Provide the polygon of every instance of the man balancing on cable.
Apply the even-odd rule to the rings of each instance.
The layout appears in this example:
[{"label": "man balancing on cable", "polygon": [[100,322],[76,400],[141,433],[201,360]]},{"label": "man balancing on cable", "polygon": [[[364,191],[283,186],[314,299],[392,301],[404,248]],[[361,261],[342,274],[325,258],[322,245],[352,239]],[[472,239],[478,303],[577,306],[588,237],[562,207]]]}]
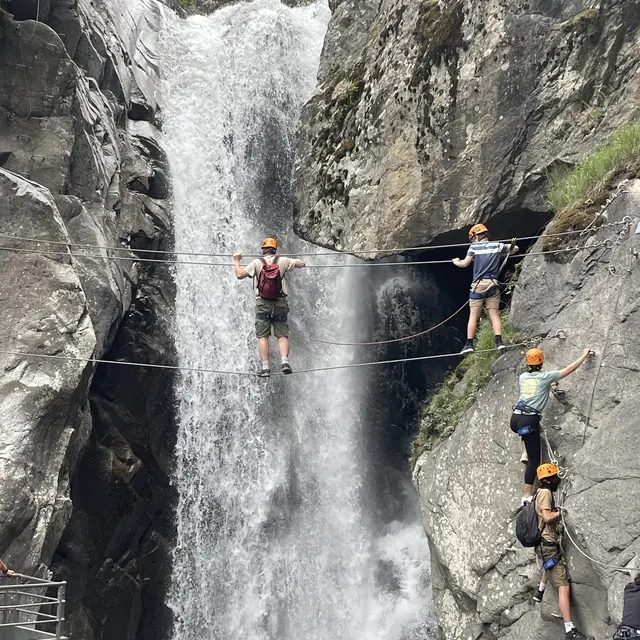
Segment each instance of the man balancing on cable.
[{"label": "man balancing on cable", "polygon": [[498,242],[490,242],[487,227],[482,224],[477,224],[470,228],[469,235],[471,243],[465,259],[453,258],[453,264],[461,268],[467,268],[473,261],[473,278],[470,295],[470,315],[467,330],[467,340],[460,354],[474,352],[473,342],[482,310],[484,306],[489,316],[495,337],[495,344],[498,349],[506,348],[502,340],[502,326],[499,309],[500,301],[500,290],[498,279],[504,257],[518,252],[519,248],[513,243],[511,245]]},{"label": "man balancing on cable", "polygon": [[539,588],[534,596],[534,601],[541,602],[549,578],[558,591],[559,607],[565,629],[565,639],[570,640],[589,640],[575,626],[571,619],[570,602],[570,587],[567,569],[560,543],[559,523],[561,516],[561,512],[555,505],[553,493],[560,487],[559,469],[554,464],[543,464],[536,469],[540,487],[536,495],[535,508],[538,518],[538,525],[542,538],[538,551],[543,563],[544,570]]},{"label": "man balancing on cable", "polygon": [[252,261],[245,267],[241,267],[242,254],[234,254],[234,264],[235,274],[238,279],[253,277],[257,278],[256,297],[256,319],[255,323],[261,366],[258,371],[258,377],[270,377],[269,356],[269,338],[272,331],[277,338],[283,374],[292,374],[292,369],[288,361],[289,349],[289,328],[287,322],[289,307],[287,299],[288,293],[286,274],[296,268],[302,268],[306,264],[302,260],[276,256],[277,242],[275,238],[265,238],[262,243],[263,257]]},{"label": "man balancing on cable", "polygon": [[629,638],[640,638],[640,574],[638,574],[633,581],[626,585],[624,592],[624,596],[623,615],[621,624],[613,636],[614,640],[621,640]]},{"label": "man balancing on cable", "polygon": [[513,410],[510,422],[510,429],[522,438],[525,452],[521,460],[527,464],[524,475],[524,495],[522,499],[522,505],[533,499],[533,487],[537,468],[541,460],[540,422],[542,413],[549,399],[552,384],[576,371],[585,361],[592,352],[588,349],[584,350],[582,356],[577,360],[561,370],[543,372],[544,352],[538,348],[532,348],[527,351],[526,358],[527,371],[521,374],[519,379],[520,393],[519,399]]}]

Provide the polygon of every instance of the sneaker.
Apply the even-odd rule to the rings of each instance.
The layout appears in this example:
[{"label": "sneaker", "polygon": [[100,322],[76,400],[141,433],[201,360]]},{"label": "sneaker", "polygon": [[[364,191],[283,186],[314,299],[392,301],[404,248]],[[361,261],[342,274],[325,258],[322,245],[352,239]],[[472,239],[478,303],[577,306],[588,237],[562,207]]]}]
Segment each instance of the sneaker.
[{"label": "sneaker", "polygon": [[594,640],[593,637],[587,637],[581,633],[578,629],[574,627],[571,631],[565,633],[565,640]]},{"label": "sneaker", "polygon": [[470,353],[474,352],[474,348],[473,343],[468,341],[460,352],[461,355]]},{"label": "sneaker", "polygon": [[292,373],[292,369],[289,363],[282,363],[282,373],[285,374],[290,374]]},{"label": "sneaker", "polygon": [[508,346],[503,343],[502,339],[496,339],[495,343],[498,350],[505,350],[507,347]]},{"label": "sneaker", "polygon": [[526,451],[524,451],[521,456],[520,461],[523,464],[528,465],[528,455]]},{"label": "sneaker", "polygon": [[271,373],[270,369],[264,369],[260,368],[257,373],[257,376],[260,377],[267,378],[265,377],[270,377]]},{"label": "sneaker", "polygon": [[537,603],[541,603],[543,599],[544,593],[544,591],[542,591],[538,588],[533,596],[533,601]]}]

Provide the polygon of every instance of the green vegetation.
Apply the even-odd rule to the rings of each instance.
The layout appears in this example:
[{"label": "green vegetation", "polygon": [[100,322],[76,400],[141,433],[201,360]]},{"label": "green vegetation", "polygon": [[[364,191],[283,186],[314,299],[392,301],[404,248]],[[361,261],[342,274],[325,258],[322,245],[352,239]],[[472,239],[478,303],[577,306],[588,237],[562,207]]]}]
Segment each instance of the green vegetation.
[{"label": "green vegetation", "polygon": [[178,4],[183,8],[187,8],[193,6],[194,2],[194,0],[178,0]]},{"label": "green vegetation", "polygon": [[[549,233],[584,229],[592,220],[614,186],[613,182],[623,177],[637,176],[640,172],[640,121],[636,121],[621,128],[612,135],[608,143],[569,171],[558,170],[550,174],[549,179],[550,186],[549,201],[556,213],[553,221],[549,228]],[[556,238],[544,238],[543,250],[553,249],[562,244],[562,239]]]},{"label": "green vegetation", "polygon": [[13,16],[7,9],[5,0],[0,0],[0,21],[9,21],[9,22],[13,21]]},{"label": "green vegetation", "polygon": [[[445,380],[441,387],[432,397],[428,404],[423,410],[419,434],[413,442],[410,460],[413,467],[422,453],[432,449],[452,434],[463,415],[475,401],[477,394],[491,379],[491,367],[499,355],[498,351],[481,352],[495,347],[494,337],[490,323],[484,319],[476,336],[475,345],[476,351],[466,356],[456,368]],[[508,320],[507,314],[503,313],[503,336],[508,342],[513,341],[515,333]]]},{"label": "green vegetation", "polygon": [[597,19],[599,15],[599,10],[595,8],[587,8],[570,19],[560,24],[560,27],[563,31],[568,32],[581,25]]},{"label": "green vegetation", "polygon": [[423,44],[427,56],[442,54],[448,47],[456,47],[460,42],[461,38],[460,31],[463,16],[458,3],[454,3],[441,10],[439,0],[422,0],[422,7],[420,17],[416,28],[416,32]]}]

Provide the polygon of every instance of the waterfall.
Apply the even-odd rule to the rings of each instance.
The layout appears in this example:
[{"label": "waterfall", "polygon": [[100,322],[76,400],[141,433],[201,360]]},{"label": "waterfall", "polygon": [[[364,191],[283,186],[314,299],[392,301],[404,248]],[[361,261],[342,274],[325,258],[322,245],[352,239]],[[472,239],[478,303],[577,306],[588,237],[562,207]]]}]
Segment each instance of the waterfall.
[{"label": "waterfall", "polygon": [[[177,533],[169,600],[176,617],[173,640],[399,640],[428,638],[428,546],[417,520],[378,523],[369,506],[376,501],[365,479],[369,470],[364,407],[369,374],[363,368],[267,378],[184,372],[177,390],[179,422],[175,477],[178,492]],[[229,256],[238,250],[255,253],[263,236],[277,235],[283,253],[313,253],[316,249],[293,236],[289,186],[296,126],[302,104],[312,93],[329,12],[324,2],[291,9],[276,0],[256,0],[227,6],[206,17],[196,16],[166,25],[164,136],[173,180],[176,250],[227,255],[203,261],[230,264],[226,267],[185,265],[176,268],[176,346],[182,366],[247,371],[257,366],[257,344],[253,329],[254,300],[250,280],[236,281]],[[309,269],[293,272],[290,281],[291,322],[311,334],[348,340],[361,337],[367,325],[359,321],[358,300],[367,294],[366,269]],[[348,349],[326,349],[292,335],[291,362],[295,370],[352,362],[364,355]],[[340,264],[344,256],[309,257],[309,263]],[[280,368],[272,346],[272,370]]]}]

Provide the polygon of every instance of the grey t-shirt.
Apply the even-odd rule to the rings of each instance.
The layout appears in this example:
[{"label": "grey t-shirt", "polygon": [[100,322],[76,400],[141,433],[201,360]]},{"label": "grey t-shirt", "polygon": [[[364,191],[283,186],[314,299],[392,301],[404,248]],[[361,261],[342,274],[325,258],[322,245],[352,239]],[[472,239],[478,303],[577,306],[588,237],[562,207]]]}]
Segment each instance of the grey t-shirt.
[{"label": "grey t-shirt", "polygon": [[538,371],[536,372],[526,372],[520,375],[519,381],[520,385],[520,396],[519,401],[523,402],[529,407],[541,413],[548,402],[551,386],[555,382],[560,379],[560,371],[552,371],[546,372]]}]

